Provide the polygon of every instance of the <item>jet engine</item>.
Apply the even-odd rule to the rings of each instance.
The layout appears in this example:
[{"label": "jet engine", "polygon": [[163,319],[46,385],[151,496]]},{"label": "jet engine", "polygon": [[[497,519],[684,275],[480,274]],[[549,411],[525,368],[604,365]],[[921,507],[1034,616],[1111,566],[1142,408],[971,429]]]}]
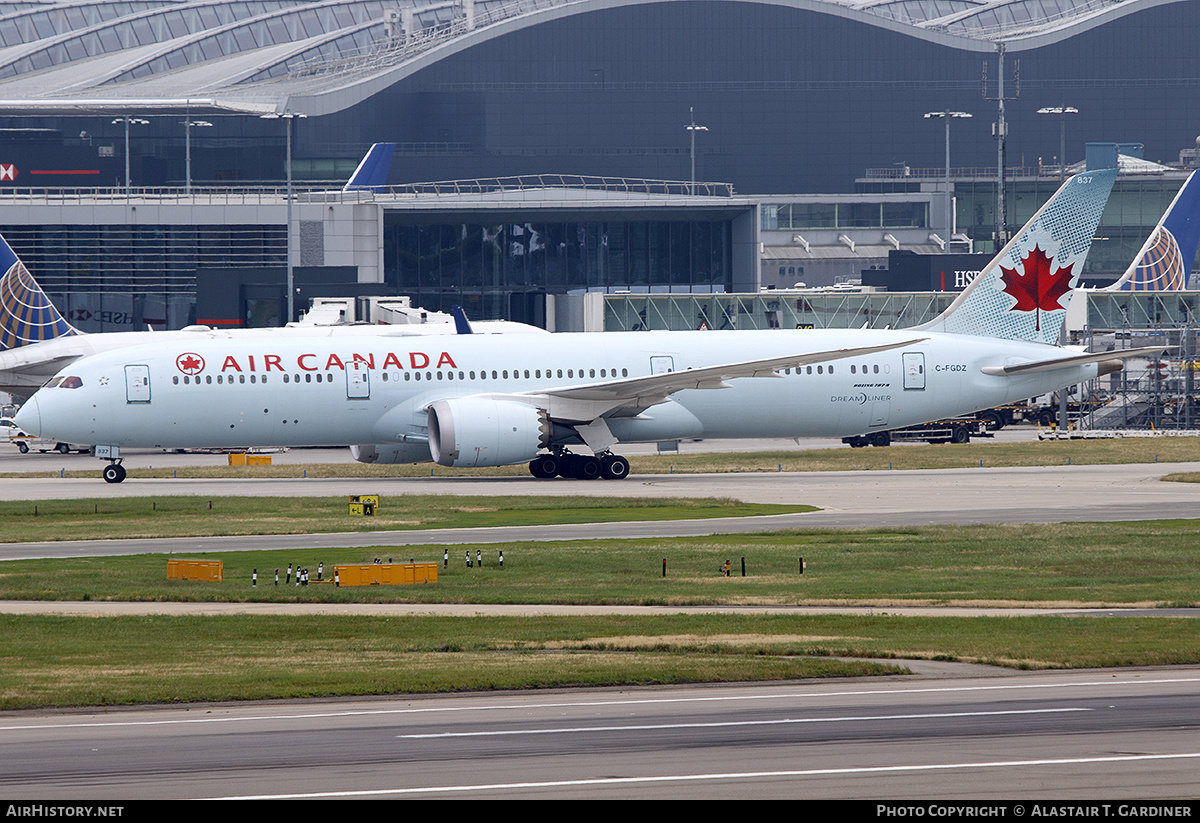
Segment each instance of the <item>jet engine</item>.
[{"label": "jet engine", "polygon": [[545,412],[533,406],[518,402],[481,397],[468,397],[435,401],[428,409],[429,450],[434,462],[444,466],[462,467],[507,465],[529,461],[550,444],[552,427]]}]

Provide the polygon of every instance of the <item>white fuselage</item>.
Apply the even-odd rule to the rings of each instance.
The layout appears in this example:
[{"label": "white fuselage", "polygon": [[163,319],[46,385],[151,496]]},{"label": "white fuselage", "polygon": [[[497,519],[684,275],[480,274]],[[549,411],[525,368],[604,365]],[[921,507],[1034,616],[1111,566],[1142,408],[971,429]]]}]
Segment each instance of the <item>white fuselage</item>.
[{"label": "white fuselage", "polygon": [[[164,346],[169,344],[191,346],[193,341],[219,340],[242,341],[247,345],[262,339],[310,338],[315,336],[344,337],[369,337],[390,336],[413,337],[454,335],[454,322],[387,325],[295,325],[279,328],[224,329],[193,325],[182,330],[114,332],[68,335],[0,352],[0,390],[27,397],[70,363],[81,358],[135,346],[157,345]],[[515,333],[548,333],[539,328],[506,321],[476,321],[473,326],[477,332],[484,334]]]},{"label": "white fuselage", "polygon": [[[512,395],[612,382],[662,372],[914,340],[912,331],[833,330],[646,332],[588,334],[338,338],[326,335],[265,337],[257,340],[200,339],[129,348],[76,361],[59,374],[79,378],[78,388],[45,387],[23,408],[17,421],[25,430],[65,441],[124,447],[245,447],[367,444],[414,444],[405,459],[428,460],[428,407],[436,401],[475,395]],[[667,402],[606,416],[609,429],[620,443],[678,438],[839,437],[904,426],[1020,400],[1091,378],[1097,374],[1096,363],[1014,376],[986,375],[980,369],[1045,359],[1058,350],[1041,344],[954,334],[927,333],[922,341],[888,351],[787,370],[779,376],[732,379],[728,388],[678,391]]]}]

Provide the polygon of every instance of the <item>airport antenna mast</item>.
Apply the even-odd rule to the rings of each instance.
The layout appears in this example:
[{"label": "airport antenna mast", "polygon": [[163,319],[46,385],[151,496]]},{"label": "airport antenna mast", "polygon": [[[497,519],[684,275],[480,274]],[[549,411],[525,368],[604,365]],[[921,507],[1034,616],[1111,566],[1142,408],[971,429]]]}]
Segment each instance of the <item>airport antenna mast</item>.
[{"label": "airport antenna mast", "polygon": [[988,96],[987,61],[983,62],[982,82],[984,100],[998,103],[998,120],[993,126],[993,135],[997,142],[998,157],[997,170],[997,202],[995,240],[997,252],[1002,249],[1008,240],[1007,218],[1005,188],[1006,174],[1006,141],[1008,128],[1005,118],[1005,103],[1009,100],[1017,100],[1020,94],[1019,79],[1019,60],[1014,60],[1013,79],[1014,92],[1012,97],[1006,97],[1004,88],[1005,78],[1004,62],[1005,56],[1005,42],[997,42],[998,68],[997,93],[995,97]]}]

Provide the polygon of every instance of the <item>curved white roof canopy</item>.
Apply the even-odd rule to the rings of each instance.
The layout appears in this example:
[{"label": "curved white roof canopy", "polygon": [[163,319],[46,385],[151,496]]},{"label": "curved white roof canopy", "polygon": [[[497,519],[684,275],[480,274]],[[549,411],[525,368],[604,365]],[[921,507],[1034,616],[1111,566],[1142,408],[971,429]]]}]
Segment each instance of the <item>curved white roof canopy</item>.
[{"label": "curved white roof canopy", "polygon": [[[544,22],[596,10],[679,0],[376,0],[126,0],[116,2],[74,0],[60,3],[0,3],[0,111],[7,113],[151,113],[169,110],[329,114],[355,105],[422,68],[479,43]],[[1186,0],[742,0],[724,0],[772,5],[838,16],[968,51],[990,53],[1002,41],[1009,53],[1044,46],[1144,9]],[[402,19],[412,28],[400,35]]]}]

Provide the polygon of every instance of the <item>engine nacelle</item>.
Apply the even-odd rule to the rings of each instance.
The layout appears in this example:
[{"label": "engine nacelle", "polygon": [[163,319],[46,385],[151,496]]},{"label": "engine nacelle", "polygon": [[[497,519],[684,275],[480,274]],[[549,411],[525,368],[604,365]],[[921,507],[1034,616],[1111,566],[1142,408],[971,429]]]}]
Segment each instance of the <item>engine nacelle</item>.
[{"label": "engine nacelle", "polygon": [[458,467],[501,466],[529,461],[549,445],[552,427],[545,412],[535,407],[518,402],[479,397],[435,401],[428,409],[429,450],[433,460],[440,465]]},{"label": "engine nacelle", "polygon": [[427,462],[431,459],[428,445],[424,443],[402,443],[400,444],[366,444],[350,446],[351,456],[358,462],[372,464],[406,464]]}]

